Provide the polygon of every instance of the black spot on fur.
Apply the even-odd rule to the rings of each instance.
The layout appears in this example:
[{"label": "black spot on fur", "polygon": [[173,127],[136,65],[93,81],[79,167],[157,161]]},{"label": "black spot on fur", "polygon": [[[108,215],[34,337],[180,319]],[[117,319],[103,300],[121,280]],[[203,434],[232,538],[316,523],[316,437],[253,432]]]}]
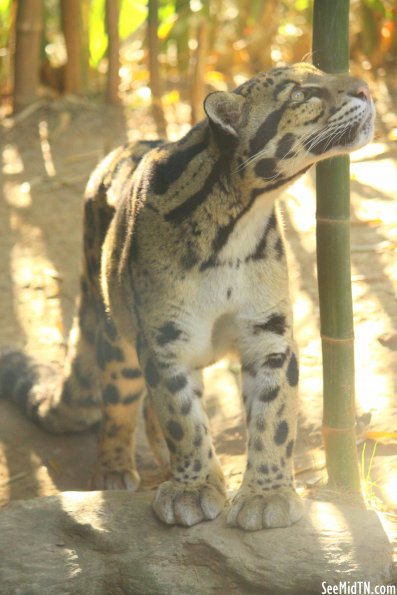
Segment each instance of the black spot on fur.
[{"label": "black spot on fur", "polygon": [[156,366],[151,358],[150,357],[146,364],[145,373],[145,377],[148,384],[151,388],[155,388],[158,384],[160,380],[160,376],[159,374]]},{"label": "black spot on fur", "polygon": [[230,299],[232,292],[232,288],[228,288],[227,293],[227,299]]},{"label": "black spot on fur", "polygon": [[260,397],[260,401],[265,402],[270,402],[277,398],[280,388],[276,387],[272,389],[268,389],[263,392]]},{"label": "black spot on fur", "polygon": [[142,373],[140,369],[138,368],[124,368],[121,370],[121,374],[124,378],[131,379],[136,379],[141,377]]},{"label": "black spot on fur", "polygon": [[263,450],[263,443],[261,439],[257,437],[257,439],[256,437],[253,443],[253,446],[254,450],[258,452]]},{"label": "black spot on fur", "polygon": [[277,175],[277,163],[274,159],[270,158],[264,158],[257,162],[254,170],[256,175],[266,180],[270,179]]},{"label": "black spot on fur", "polygon": [[126,404],[130,404],[140,399],[142,393],[140,392],[134,394],[130,394],[126,396],[122,399],[123,404],[128,405]]},{"label": "black spot on fur", "polygon": [[293,450],[294,445],[294,441],[292,440],[288,442],[286,449],[286,456],[287,458],[291,458]]},{"label": "black spot on fur", "polygon": [[166,384],[167,389],[173,394],[183,389],[187,384],[187,379],[185,375],[181,374],[174,377],[167,379]]},{"label": "black spot on fur", "polygon": [[167,430],[172,437],[173,438],[178,441],[182,440],[184,436],[184,432],[182,427],[178,422],[174,420],[170,420],[167,424],[166,426]]},{"label": "black spot on fur", "polygon": [[286,319],[284,315],[280,314],[272,314],[266,322],[262,324],[258,324],[254,325],[254,334],[258,334],[263,331],[272,332],[279,335],[284,335],[286,328]]},{"label": "black spot on fur", "polygon": [[202,469],[202,465],[200,461],[199,460],[195,460],[193,466],[193,470],[194,472],[198,472]]},{"label": "black spot on fur", "polygon": [[288,155],[293,147],[295,140],[295,136],[290,133],[286,133],[280,140],[277,146],[276,155],[277,159],[282,159],[293,155]]},{"label": "black spot on fur", "polygon": [[98,365],[100,369],[105,369],[106,363],[112,360],[112,356],[113,350],[112,346],[105,338],[100,332],[97,337],[96,348],[96,358]]},{"label": "black spot on fur", "polygon": [[159,333],[156,338],[158,345],[163,346],[170,342],[177,340],[180,336],[182,331],[176,326],[174,322],[170,321],[165,323],[162,327],[159,328]]},{"label": "black spot on fur", "polygon": [[120,395],[118,390],[116,386],[112,384],[108,384],[110,385],[107,385],[103,392],[103,399],[106,404],[115,404],[119,402],[120,400]]},{"label": "black spot on fur", "polygon": [[293,387],[297,385],[299,380],[299,371],[297,359],[294,353],[292,353],[288,366],[286,376],[287,374],[287,378],[289,385]]},{"label": "black spot on fur", "polygon": [[258,471],[263,474],[268,475],[269,473],[269,469],[267,465],[265,464],[263,464],[259,466]]},{"label": "black spot on fur", "polygon": [[286,441],[288,434],[289,429],[288,426],[287,422],[283,421],[278,424],[274,437],[274,440],[277,445],[281,445],[282,444]]}]

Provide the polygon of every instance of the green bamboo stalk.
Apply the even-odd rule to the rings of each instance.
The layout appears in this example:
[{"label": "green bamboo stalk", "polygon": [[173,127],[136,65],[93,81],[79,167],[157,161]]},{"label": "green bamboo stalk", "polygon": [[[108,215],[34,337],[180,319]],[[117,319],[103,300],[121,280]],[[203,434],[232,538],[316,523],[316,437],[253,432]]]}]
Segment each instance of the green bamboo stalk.
[{"label": "green bamboo stalk", "polygon": [[[316,172],[317,206],[317,258],[323,364],[323,396],[324,400],[323,431],[329,484],[334,487],[355,491],[360,491],[360,478],[356,448],[354,390],[354,339],[350,263],[350,185],[349,156],[334,158],[318,164]],[[329,73],[347,73],[349,69],[349,0],[315,0],[313,19],[313,61],[316,66]]]}]

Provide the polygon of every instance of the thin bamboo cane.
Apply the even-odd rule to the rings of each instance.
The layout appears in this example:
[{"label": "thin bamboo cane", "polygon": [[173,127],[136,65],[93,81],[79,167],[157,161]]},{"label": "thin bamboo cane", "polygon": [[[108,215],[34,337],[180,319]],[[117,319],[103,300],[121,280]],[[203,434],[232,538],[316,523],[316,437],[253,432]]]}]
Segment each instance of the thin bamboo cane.
[{"label": "thin bamboo cane", "polygon": [[120,81],[119,72],[120,63],[119,56],[120,45],[118,29],[119,23],[119,0],[106,0],[105,7],[105,12],[106,28],[108,36],[108,68],[106,92],[106,102],[115,105],[119,104],[119,93],[118,95]]},{"label": "thin bamboo cane", "polygon": [[158,133],[161,138],[166,138],[167,133],[166,128],[166,122],[163,109],[161,87],[158,58],[159,51],[158,28],[158,0],[148,0],[148,49],[149,65],[150,85],[152,96],[152,111]]},{"label": "thin bamboo cane", "polygon": [[[323,363],[323,383],[324,395],[323,432],[329,482],[331,486],[356,491],[360,490],[360,480],[356,448],[354,393],[354,339],[350,265],[350,178],[348,157],[338,157],[318,164],[316,174],[317,200],[317,257]],[[313,63],[324,71],[332,73],[347,73],[349,68],[349,0],[314,0],[313,28]]]},{"label": "thin bamboo cane", "polygon": [[43,26],[43,4],[42,0],[29,0],[31,1],[18,2],[17,6],[15,30],[14,81],[14,111],[19,112],[36,99],[36,94],[39,78],[40,46]]}]

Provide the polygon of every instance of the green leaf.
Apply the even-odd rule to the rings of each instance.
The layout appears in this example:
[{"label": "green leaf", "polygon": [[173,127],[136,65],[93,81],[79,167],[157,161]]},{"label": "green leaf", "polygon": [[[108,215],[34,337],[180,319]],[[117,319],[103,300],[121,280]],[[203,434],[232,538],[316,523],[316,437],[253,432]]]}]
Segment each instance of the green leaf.
[{"label": "green leaf", "polygon": [[105,0],[91,0],[90,4],[89,25],[89,43],[90,63],[92,67],[97,67],[100,61],[103,57],[106,51],[108,42],[105,27]]},{"label": "green leaf", "polygon": [[119,34],[121,39],[123,40],[136,31],[142,24],[146,20],[148,11],[147,6],[147,0],[122,0],[120,9],[119,28]]}]

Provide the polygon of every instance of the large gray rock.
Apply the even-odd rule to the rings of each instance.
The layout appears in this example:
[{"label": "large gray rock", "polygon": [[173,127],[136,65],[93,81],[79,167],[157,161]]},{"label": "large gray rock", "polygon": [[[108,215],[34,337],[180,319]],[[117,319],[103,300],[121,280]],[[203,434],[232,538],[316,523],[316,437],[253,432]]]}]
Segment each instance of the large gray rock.
[{"label": "large gray rock", "polygon": [[166,527],[155,518],[150,506],[152,494],[117,492],[68,492],[60,495],[23,501],[15,501],[0,513],[0,595],[86,595],[165,594],[169,595],[220,594],[271,594],[292,593],[301,595],[322,593],[322,581],[332,586],[340,581],[371,581],[372,586],[389,584],[397,579],[392,562],[392,547],[376,513],[318,501],[306,501],[307,515],[296,525],[287,529],[275,529],[249,533],[226,527],[224,515],[212,522],[204,523],[191,528]]}]

